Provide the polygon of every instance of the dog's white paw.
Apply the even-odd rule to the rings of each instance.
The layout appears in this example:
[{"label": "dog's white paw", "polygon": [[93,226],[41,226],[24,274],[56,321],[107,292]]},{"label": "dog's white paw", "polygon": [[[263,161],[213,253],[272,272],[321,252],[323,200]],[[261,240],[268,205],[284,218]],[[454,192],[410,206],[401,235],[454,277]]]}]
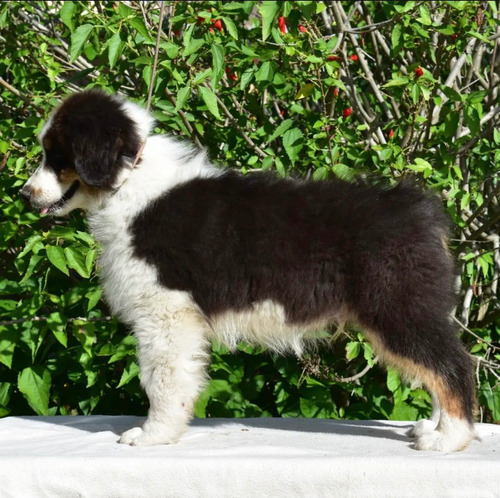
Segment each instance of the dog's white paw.
[{"label": "dog's white paw", "polygon": [[162,427],[157,427],[152,430],[139,427],[135,427],[124,432],[119,439],[119,443],[126,444],[133,446],[145,446],[169,444],[175,443],[178,440],[179,434],[174,435],[171,430],[165,429]]},{"label": "dog's white paw", "polygon": [[128,430],[123,433],[122,434],[119,440],[119,443],[133,445],[135,440],[139,438],[142,434],[144,430],[140,427],[135,427],[133,428]]},{"label": "dog's white paw", "polygon": [[451,452],[464,450],[475,436],[475,431],[470,427],[465,430],[452,432],[442,432],[438,430],[431,432],[424,433],[416,437],[414,448],[418,450],[429,451]]},{"label": "dog's white paw", "polygon": [[413,438],[417,438],[425,434],[435,431],[437,426],[437,422],[428,419],[424,419],[419,421],[410,429],[406,433],[408,437]]}]

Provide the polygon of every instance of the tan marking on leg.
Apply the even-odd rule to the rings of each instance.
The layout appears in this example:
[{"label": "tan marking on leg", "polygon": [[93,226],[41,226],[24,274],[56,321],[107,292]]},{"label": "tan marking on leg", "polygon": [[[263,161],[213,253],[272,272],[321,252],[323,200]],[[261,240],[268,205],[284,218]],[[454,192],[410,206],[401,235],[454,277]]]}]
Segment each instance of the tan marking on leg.
[{"label": "tan marking on leg", "polygon": [[459,398],[452,394],[439,375],[422,365],[416,363],[410,359],[400,356],[389,351],[379,338],[378,334],[371,331],[365,330],[365,332],[380,358],[383,362],[399,371],[408,379],[417,379],[423,382],[429,390],[433,391],[437,395],[441,408],[447,412],[452,417],[463,419],[466,418],[462,404]]}]

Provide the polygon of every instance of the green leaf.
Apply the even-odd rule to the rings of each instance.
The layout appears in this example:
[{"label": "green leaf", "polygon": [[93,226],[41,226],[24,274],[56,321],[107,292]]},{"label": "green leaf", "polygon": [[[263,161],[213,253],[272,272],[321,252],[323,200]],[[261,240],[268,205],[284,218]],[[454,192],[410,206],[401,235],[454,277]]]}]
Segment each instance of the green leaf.
[{"label": "green leaf", "polygon": [[41,365],[34,365],[36,366],[26,368],[19,373],[18,380],[18,389],[24,396],[33,410],[39,415],[48,415],[49,395],[51,384],[51,376],[49,371]]},{"label": "green leaf", "polygon": [[489,93],[489,91],[487,90],[483,90],[479,91],[476,91],[467,96],[467,102],[471,104],[477,104],[482,102]]},{"label": "green leaf", "polygon": [[120,32],[116,32],[110,39],[108,43],[108,58],[111,70],[115,65],[122,52],[125,45],[121,39]]},{"label": "green leaf", "polygon": [[39,263],[44,259],[41,255],[35,254],[31,256],[28,266],[25,272],[23,277],[19,283],[21,285],[25,285],[26,282],[30,279]]},{"label": "green leaf", "polygon": [[273,63],[269,61],[265,61],[261,66],[257,72],[255,73],[255,77],[257,81],[261,82],[262,81],[268,82],[272,82],[275,72],[275,68]]},{"label": "green leaf", "polygon": [[90,278],[90,271],[88,271],[84,255],[79,251],[75,248],[71,247],[66,247],[64,250],[64,254],[66,257],[67,263],[69,267],[75,270],[78,274],[84,278]]},{"label": "green leaf", "polygon": [[177,111],[184,108],[191,94],[191,86],[189,82],[188,85],[178,91],[176,98],[176,102],[175,111]]},{"label": "green leaf", "polygon": [[272,142],[274,140],[279,137],[286,131],[295,123],[292,119],[287,119],[283,121],[282,121],[278,127],[275,130],[268,140],[268,142]]},{"label": "green leaf", "polygon": [[297,128],[293,128],[286,131],[283,135],[283,145],[288,156],[293,164],[294,164],[299,154],[303,147],[304,143],[304,138],[303,134],[301,130]]},{"label": "green leaf", "polygon": [[75,2],[71,1],[64,1],[60,11],[60,17],[63,23],[69,28],[72,33],[75,25],[74,17],[77,7]]},{"label": "green leaf", "polygon": [[417,21],[424,25],[428,26],[432,25],[432,22],[428,8],[424,5],[420,5],[419,8],[420,17],[417,18]]},{"label": "green leaf", "polygon": [[[196,75],[192,81],[192,83],[195,87],[201,83],[207,79],[212,73],[212,67],[211,69],[210,67],[205,70],[196,74]],[[181,82],[184,83],[184,81]]]},{"label": "green leaf", "polygon": [[457,165],[453,165],[452,168],[455,173],[456,176],[461,180],[463,180],[463,175],[461,170],[459,166]]},{"label": "green leaf", "polygon": [[13,328],[0,327],[0,362],[6,366],[10,369],[12,366],[12,362],[14,351],[19,340],[19,336]]},{"label": "green leaf", "polygon": [[62,272],[67,275],[69,275],[69,271],[67,267],[66,259],[63,248],[60,246],[46,246],[46,252],[47,256],[52,265],[54,266]]},{"label": "green leaf", "polygon": [[396,23],[398,24],[395,24],[391,34],[391,38],[392,48],[394,54],[398,54],[400,51],[403,45],[403,31],[402,33],[403,28],[402,24]]},{"label": "green leaf", "polygon": [[464,111],[464,115],[465,121],[469,129],[472,136],[478,134],[480,127],[480,118],[477,109],[471,105],[466,105]]},{"label": "green leaf", "polygon": [[30,237],[26,242],[24,249],[19,253],[18,258],[18,259],[22,259],[26,254],[32,251],[36,253],[42,247],[38,247],[40,242],[44,238],[39,234],[35,234]]},{"label": "green leaf", "polygon": [[399,375],[395,370],[389,369],[387,371],[387,386],[390,391],[394,393],[395,391],[401,387],[401,381]]},{"label": "green leaf", "polygon": [[382,88],[387,88],[396,86],[400,86],[408,84],[409,80],[409,78],[405,77],[399,77],[388,81],[387,83],[382,86]]},{"label": "green leaf", "polygon": [[500,129],[499,131],[496,127],[494,130],[494,141],[496,145],[500,145]]},{"label": "green leaf", "polygon": [[[127,19],[126,23],[130,25],[133,28],[143,37],[148,41],[151,42],[153,41],[153,37],[151,35],[142,18],[137,17],[133,17],[128,19]],[[120,2],[121,6],[122,2]]]},{"label": "green leaf", "polygon": [[411,95],[412,99],[415,104],[418,103],[420,95],[420,87],[417,83],[413,83],[413,84],[411,87]]},{"label": "green leaf", "polygon": [[91,274],[94,267],[95,260],[97,255],[97,253],[96,249],[91,249],[86,253],[85,258],[85,267],[89,275]]},{"label": "green leaf", "polygon": [[361,346],[360,342],[351,341],[346,344],[346,359],[349,360],[355,359],[359,354],[361,351]]},{"label": "green leaf", "polygon": [[83,24],[74,31],[71,36],[71,44],[69,54],[70,58],[69,62],[72,63],[76,60],[83,50],[84,46],[87,41],[94,26],[89,24]]},{"label": "green leaf", "polygon": [[217,119],[221,119],[218,108],[217,100],[214,92],[210,89],[201,85],[199,88],[199,92],[208,109]]},{"label": "green leaf", "polygon": [[204,45],[205,41],[203,38],[192,38],[189,42],[189,43],[183,51],[182,53],[183,57],[186,57],[196,52],[200,49],[200,47]]},{"label": "green leaf", "polygon": [[11,383],[5,382],[0,382],[0,417],[4,416],[8,414],[10,410],[4,408],[9,404],[11,392],[13,387]]},{"label": "green leaf", "polygon": [[177,57],[179,53],[180,47],[177,45],[169,41],[164,41],[160,43],[160,45],[161,49],[165,51],[168,57],[168,58],[173,59]]},{"label": "green leaf", "polygon": [[87,311],[89,311],[93,309],[98,303],[102,295],[102,289],[101,287],[97,287],[96,289],[86,294],[86,296],[88,299]]},{"label": "green leaf", "polygon": [[373,359],[374,361],[373,349],[370,343],[366,342],[362,342],[363,347],[363,351],[364,357],[370,367],[373,367],[374,363]]},{"label": "green leaf", "polygon": [[138,376],[140,372],[139,367],[135,361],[131,359],[129,359],[128,363],[123,372],[119,383],[117,387],[119,388],[128,383],[134,378]]},{"label": "green leaf", "polygon": [[58,341],[65,347],[67,347],[67,338],[66,329],[67,319],[59,312],[53,312],[48,316],[47,320],[47,324],[49,328],[52,332]]},{"label": "green leaf", "polygon": [[236,26],[233,21],[229,18],[224,16],[222,19],[227,30],[229,34],[233,39],[238,40],[238,32]]},{"label": "green leaf", "polygon": [[399,13],[404,13],[408,12],[414,8],[416,4],[416,1],[406,1],[403,5],[395,4],[394,5],[395,10]]},{"label": "green leaf", "polygon": [[451,88],[445,85],[441,85],[440,88],[442,92],[443,92],[445,96],[454,101],[460,102],[464,100],[466,96],[463,96]]},{"label": "green leaf", "polygon": [[488,276],[489,264],[488,259],[483,256],[481,256],[477,258],[477,262],[478,262],[482,270],[484,277],[487,278]]},{"label": "green leaf", "polygon": [[134,11],[123,2],[116,2],[118,3],[117,8],[117,12],[122,19],[134,16]]},{"label": "green leaf", "polygon": [[260,13],[262,18],[262,41],[265,41],[269,36],[279,8],[279,5],[277,1],[265,1],[261,3],[260,9]]},{"label": "green leaf", "polygon": [[211,49],[212,55],[212,74],[211,78],[212,86],[215,89],[217,86],[224,73],[225,67],[225,51],[224,46],[220,45],[212,45]]},{"label": "green leaf", "polygon": [[295,96],[296,100],[308,97],[309,96],[313,93],[314,89],[314,84],[312,83],[305,83],[299,90]]},{"label": "green leaf", "polygon": [[74,234],[73,231],[71,231],[75,238],[81,241],[82,241],[90,247],[96,246],[95,245],[95,241],[91,234],[82,231],[78,231]]}]

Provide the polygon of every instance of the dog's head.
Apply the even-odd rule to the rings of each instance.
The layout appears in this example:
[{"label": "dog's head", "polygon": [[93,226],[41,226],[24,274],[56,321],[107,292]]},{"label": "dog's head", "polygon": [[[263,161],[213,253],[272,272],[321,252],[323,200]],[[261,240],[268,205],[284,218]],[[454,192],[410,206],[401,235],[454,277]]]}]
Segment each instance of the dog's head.
[{"label": "dog's head", "polygon": [[143,142],[149,134],[153,121],[149,114],[143,109],[136,105],[98,90],[89,90],[71,95],[54,111],[39,135],[39,140],[43,148],[43,161],[21,190],[21,195],[43,214],[64,215],[77,208],[88,210],[99,204],[101,200],[112,193],[119,186],[130,171]]}]

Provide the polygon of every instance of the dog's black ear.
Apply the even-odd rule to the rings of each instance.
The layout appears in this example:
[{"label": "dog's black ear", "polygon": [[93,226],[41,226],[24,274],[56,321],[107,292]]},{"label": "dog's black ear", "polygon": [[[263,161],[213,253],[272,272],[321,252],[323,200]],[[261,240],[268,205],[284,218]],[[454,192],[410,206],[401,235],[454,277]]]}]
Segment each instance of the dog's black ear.
[{"label": "dog's black ear", "polygon": [[123,146],[123,141],[118,132],[114,130],[95,130],[79,133],[80,136],[73,140],[73,155],[74,165],[79,176],[84,183],[91,186],[105,188],[112,188],[120,168],[123,164],[120,158],[122,154]]},{"label": "dog's black ear", "polygon": [[96,89],[92,89],[74,94],[65,99],[54,115],[51,127],[64,145],[68,149],[75,168],[82,181],[90,186],[109,189],[113,188],[121,168],[132,162],[140,147],[141,140],[134,122],[125,110],[123,101]]}]

